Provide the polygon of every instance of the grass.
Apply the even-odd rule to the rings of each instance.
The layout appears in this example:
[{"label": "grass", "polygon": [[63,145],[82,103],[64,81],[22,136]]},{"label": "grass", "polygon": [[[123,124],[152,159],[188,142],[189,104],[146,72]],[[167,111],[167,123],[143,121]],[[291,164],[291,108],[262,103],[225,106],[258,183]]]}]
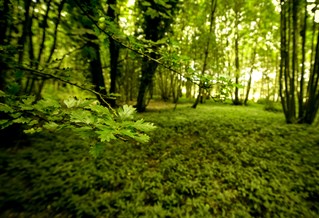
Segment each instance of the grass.
[{"label": "grass", "polygon": [[19,150],[1,150],[0,205],[4,216],[23,217],[95,217],[308,217],[319,217],[319,131],[316,127],[304,125],[285,125],[283,114],[264,111],[261,106],[244,107],[210,103],[199,105],[196,110],[189,108],[190,104],[186,102],[180,105],[174,111],[169,104],[162,111],[159,103],[153,101],[148,112],[136,116],[156,124],[158,128],[151,134],[151,141],[147,145],[131,142],[116,142],[109,144],[101,158],[95,160],[88,154],[89,142],[84,142],[67,132],[54,135],[39,135],[33,139],[33,145]]}]

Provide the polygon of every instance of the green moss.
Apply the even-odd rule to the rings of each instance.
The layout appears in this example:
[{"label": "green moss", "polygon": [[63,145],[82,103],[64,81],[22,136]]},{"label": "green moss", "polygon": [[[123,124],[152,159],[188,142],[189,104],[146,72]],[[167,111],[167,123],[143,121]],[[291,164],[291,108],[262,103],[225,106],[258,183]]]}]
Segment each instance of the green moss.
[{"label": "green moss", "polygon": [[26,215],[37,214],[41,217],[52,215],[88,217],[315,217],[319,216],[319,132],[317,128],[305,125],[286,125],[283,114],[267,112],[258,107],[239,107],[220,104],[201,105],[195,110],[181,106],[174,110],[143,113],[138,116],[156,124],[158,128],[150,134],[151,138],[149,145],[143,145],[136,142],[122,142],[110,143],[106,150],[99,159],[92,158],[88,152],[89,142],[82,141],[66,132],[61,135],[50,136],[43,134],[33,139],[33,146],[13,152],[7,150],[1,152],[0,205],[2,210],[7,209],[6,214],[18,213]]}]

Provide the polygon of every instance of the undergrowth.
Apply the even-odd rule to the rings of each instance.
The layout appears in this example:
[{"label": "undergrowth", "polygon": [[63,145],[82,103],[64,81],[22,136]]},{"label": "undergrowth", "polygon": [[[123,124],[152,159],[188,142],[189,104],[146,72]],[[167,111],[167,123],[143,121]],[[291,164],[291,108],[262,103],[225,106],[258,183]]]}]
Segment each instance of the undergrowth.
[{"label": "undergrowth", "polygon": [[315,127],[303,125],[286,125],[282,114],[268,112],[258,108],[223,105],[205,106],[200,105],[196,110],[178,106],[176,110],[150,112],[138,115],[147,121],[155,123],[157,129],[150,134],[152,140],[146,145],[135,142],[123,142],[109,143],[105,152],[96,160],[88,152],[89,142],[83,141],[68,132],[59,135],[39,134],[34,137],[32,146],[22,149],[4,150],[0,152],[0,207],[5,216],[29,217],[33,215],[37,217],[126,217],[266,217],[319,217],[319,131]]}]

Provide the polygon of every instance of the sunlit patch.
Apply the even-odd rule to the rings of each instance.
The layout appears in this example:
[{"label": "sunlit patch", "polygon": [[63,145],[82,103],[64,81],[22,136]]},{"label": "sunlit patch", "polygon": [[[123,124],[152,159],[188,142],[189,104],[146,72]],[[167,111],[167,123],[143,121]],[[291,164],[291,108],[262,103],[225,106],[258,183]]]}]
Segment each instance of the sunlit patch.
[{"label": "sunlit patch", "polygon": [[315,13],[315,20],[313,20],[317,23],[319,23],[319,10],[316,10]]}]

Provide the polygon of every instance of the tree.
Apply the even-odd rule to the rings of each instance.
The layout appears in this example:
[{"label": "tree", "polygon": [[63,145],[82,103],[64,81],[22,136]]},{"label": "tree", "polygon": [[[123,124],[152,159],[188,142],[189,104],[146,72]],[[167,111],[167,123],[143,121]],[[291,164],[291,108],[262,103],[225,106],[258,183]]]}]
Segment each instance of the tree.
[{"label": "tree", "polygon": [[[204,51],[204,60],[203,67],[201,73],[202,77],[204,75],[206,70],[208,58],[209,49],[211,41],[211,36],[213,32],[213,26],[217,4],[217,0],[212,0],[211,2],[211,6],[209,30],[209,36],[206,43],[207,43]],[[199,87],[198,95],[196,99],[196,100],[192,106],[192,108],[196,108],[199,102],[202,95],[204,83],[201,81],[200,80]]]},{"label": "tree", "polygon": [[[120,45],[110,36],[109,37],[109,43],[110,63],[110,87],[109,92],[114,95],[117,91],[116,85],[116,81],[118,76],[118,61],[120,49]],[[107,14],[106,14],[110,20],[116,27],[118,27],[117,16],[116,9],[115,11],[116,4],[116,0],[108,0],[108,5]],[[111,106],[114,107],[116,106],[116,102],[115,98],[109,100]]]},{"label": "tree", "polygon": [[[163,1],[148,0],[146,1],[139,0],[138,5],[140,9],[143,13],[142,27],[145,39],[155,43],[162,39],[165,35],[165,34],[169,29],[170,25],[173,21],[173,16],[177,6],[178,0],[169,0],[165,2]],[[152,88],[152,82],[158,63],[151,60],[144,56],[142,60],[141,77],[136,106],[137,111],[141,112],[145,111],[146,107],[146,100],[145,96],[146,92]],[[151,47],[151,51],[149,55],[152,59],[157,59],[161,56],[155,51],[159,48],[154,43]]]},{"label": "tree", "polygon": [[[307,24],[310,11],[307,10],[308,1],[301,2],[296,0],[291,0],[285,1],[281,0],[281,50],[280,73],[279,79],[280,85],[280,93],[281,101],[287,124],[288,123],[306,123],[311,124],[315,119],[319,106],[319,93],[318,89],[319,77],[319,44],[319,31],[315,28],[309,29]],[[311,41],[307,44],[307,33],[313,35]],[[306,57],[306,53],[307,49],[311,51],[310,59]],[[317,25],[314,20],[312,20],[313,26]],[[313,11],[317,10],[318,4],[313,9]],[[305,75],[307,70],[309,72],[309,76]],[[307,63],[310,63],[308,68],[306,68]],[[314,37],[317,33],[318,37]]]}]

